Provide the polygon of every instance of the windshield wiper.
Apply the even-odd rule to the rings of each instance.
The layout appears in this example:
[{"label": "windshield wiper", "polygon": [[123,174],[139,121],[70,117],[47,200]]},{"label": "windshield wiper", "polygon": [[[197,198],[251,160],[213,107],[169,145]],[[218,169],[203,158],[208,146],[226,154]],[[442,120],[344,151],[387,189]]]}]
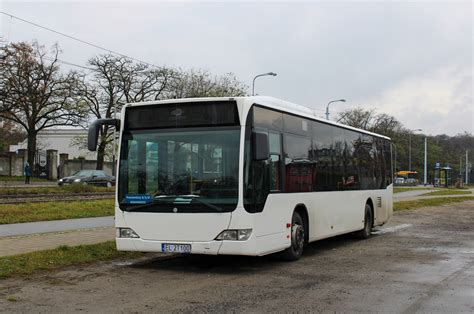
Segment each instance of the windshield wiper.
[{"label": "windshield wiper", "polygon": [[144,204],[137,206],[130,207],[126,207],[125,211],[131,212],[140,210],[141,209],[150,208],[148,207],[153,207],[153,206],[158,204],[159,203],[164,203],[159,200],[160,199],[156,200],[151,203]]},{"label": "windshield wiper", "polygon": [[155,199],[175,199],[182,198],[180,199],[186,200],[190,199],[192,204],[193,201],[195,201],[206,206],[207,207],[212,209],[218,212],[222,212],[223,210],[222,208],[205,201],[201,200],[199,195],[191,194],[184,194],[182,195],[169,195],[155,196]]},{"label": "windshield wiper", "polygon": [[191,202],[195,201],[207,207],[216,211],[217,212],[222,212],[223,210],[222,208],[207,202],[200,199],[198,195],[194,195],[190,194],[192,195],[170,195],[156,196],[153,201],[152,203],[143,204],[138,206],[131,207],[127,207],[125,210],[129,212],[137,211],[143,209],[147,208],[152,207],[158,203],[170,204],[174,204],[173,203],[165,202],[163,201],[172,199],[175,200],[179,198],[180,198],[184,200],[190,200]]},{"label": "windshield wiper", "polygon": [[196,197],[193,197],[192,200],[204,205],[209,208],[213,209],[218,212],[222,212],[223,210],[222,208],[207,202],[200,199]]}]

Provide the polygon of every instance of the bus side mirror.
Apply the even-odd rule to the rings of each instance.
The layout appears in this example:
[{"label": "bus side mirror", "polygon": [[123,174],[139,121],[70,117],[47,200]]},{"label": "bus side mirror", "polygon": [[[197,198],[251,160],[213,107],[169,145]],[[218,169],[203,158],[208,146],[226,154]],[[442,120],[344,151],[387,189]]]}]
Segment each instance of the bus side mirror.
[{"label": "bus side mirror", "polygon": [[106,119],[98,119],[93,122],[89,127],[88,134],[88,147],[89,151],[96,151],[97,144],[98,140],[99,131],[103,125],[111,125],[118,129],[120,128],[120,120],[118,119],[108,118]]},{"label": "bus side mirror", "polygon": [[253,159],[259,161],[263,160],[267,160],[270,156],[269,152],[268,135],[264,133],[253,132]]}]

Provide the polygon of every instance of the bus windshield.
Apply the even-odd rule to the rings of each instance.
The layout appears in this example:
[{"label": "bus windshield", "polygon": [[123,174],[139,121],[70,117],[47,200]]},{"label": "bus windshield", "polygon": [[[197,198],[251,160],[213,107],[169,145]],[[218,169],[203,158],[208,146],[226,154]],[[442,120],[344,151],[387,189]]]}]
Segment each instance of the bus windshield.
[{"label": "bus windshield", "polygon": [[225,127],[131,130],[125,131],[122,135],[118,198],[121,210],[136,211],[161,212],[202,212],[231,211],[236,208],[238,197],[238,166],[240,135],[240,127]]}]

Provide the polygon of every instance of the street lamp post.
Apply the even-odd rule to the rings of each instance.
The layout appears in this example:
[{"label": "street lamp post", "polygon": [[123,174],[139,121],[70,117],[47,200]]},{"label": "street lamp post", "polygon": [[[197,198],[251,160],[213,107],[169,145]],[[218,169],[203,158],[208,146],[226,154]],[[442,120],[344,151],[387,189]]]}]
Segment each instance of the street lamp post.
[{"label": "street lamp post", "polygon": [[424,179],[424,184],[426,187],[427,183],[427,136],[425,136],[424,147]]},{"label": "street lamp post", "polygon": [[267,72],[269,73],[265,73],[257,75],[254,77],[252,87],[252,96],[256,95],[255,94],[255,82],[256,78],[264,76],[277,76],[277,74],[273,72]]},{"label": "street lamp post", "polygon": [[414,130],[410,130],[409,137],[409,161],[408,170],[411,171],[411,132],[422,131],[422,129],[416,129]]},{"label": "street lamp post", "polygon": [[467,186],[469,183],[469,174],[468,176],[469,169],[468,165],[469,161],[468,156],[468,150],[466,150],[466,158],[465,165],[466,163],[465,168],[465,181]]},{"label": "street lamp post", "polygon": [[392,142],[392,146],[394,153],[394,168],[392,172],[397,172],[397,152],[396,145],[393,143]]},{"label": "street lamp post", "polygon": [[344,99],[338,99],[340,100],[335,100],[331,101],[327,104],[326,111],[325,116],[326,114],[326,120],[329,120],[329,106],[331,103],[338,102],[346,102],[346,100]]}]

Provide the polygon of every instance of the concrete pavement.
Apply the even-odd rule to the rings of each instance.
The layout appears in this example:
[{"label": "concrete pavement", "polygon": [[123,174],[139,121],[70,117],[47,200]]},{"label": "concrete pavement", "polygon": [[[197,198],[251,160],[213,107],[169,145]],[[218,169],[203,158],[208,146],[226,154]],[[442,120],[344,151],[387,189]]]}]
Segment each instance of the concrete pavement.
[{"label": "concrete pavement", "polygon": [[114,240],[115,238],[115,228],[111,227],[102,227],[93,229],[77,230],[62,232],[37,234],[17,237],[0,237],[0,257],[5,256],[9,256],[57,248],[62,245],[74,246],[99,243]]},{"label": "concrete pavement", "polygon": [[52,249],[62,245],[74,246],[86,244],[91,244],[114,240],[115,236],[114,221],[114,216],[102,217],[74,219],[25,223],[0,225],[0,257],[27,253],[36,251]]},{"label": "concrete pavement", "polygon": [[421,196],[423,195],[434,191],[438,191],[433,189],[434,190],[413,190],[404,192],[396,193],[393,194],[393,199],[395,202],[398,201],[405,201],[421,199],[442,198],[459,197],[463,197],[474,196],[474,189],[462,190],[460,191],[469,191],[472,193],[468,194],[459,194],[447,195],[443,195]]},{"label": "concrete pavement", "polygon": [[114,216],[108,216],[106,217],[83,218],[75,219],[59,220],[12,224],[0,225],[0,237],[17,236],[45,233],[68,231],[80,229],[85,229],[107,227],[114,227]]},{"label": "concrete pavement", "polygon": [[411,190],[403,192],[395,193],[393,195],[393,199],[396,200],[402,200],[407,198],[416,197],[420,195],[436,191],[435,189],[425,190],[419,189],[421,190]]}]

